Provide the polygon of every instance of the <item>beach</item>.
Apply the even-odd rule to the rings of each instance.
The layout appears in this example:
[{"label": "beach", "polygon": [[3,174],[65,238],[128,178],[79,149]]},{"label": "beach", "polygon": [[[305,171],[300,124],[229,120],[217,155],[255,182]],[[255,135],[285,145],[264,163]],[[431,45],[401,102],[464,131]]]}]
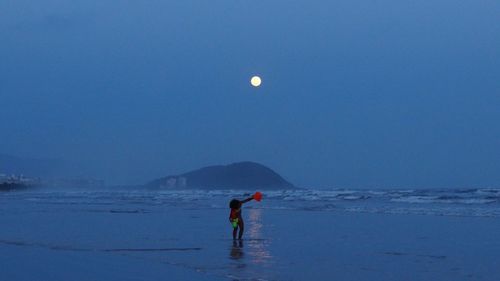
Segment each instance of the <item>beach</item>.
[{"label": "beach", "polygon": [[[497,280],[500,275],[500,220],[496,216],[444,213],[395,212],[404,204],[415,209],[415,203],[394,202],[392,210],[361,198],[357,200],[333,200],[322,208],[303,202],[280,199],[289,202],[279,205],[277,196],[244,205],[245,234],[243,241],[232,241],[228,219],[229,209],[226,204],[238,191],[211,193],[182,191],[160,194],[152,192],[115,192],[59,191],[55,192],[24,192],[0,194],[0,265],[1,280],[111,280]],[[497,206],[488,204],[489,214],[495,214]],[[459,205],[457,209],[477,208],[477,205]],[[386,212],[370,212],[366,210],[380,210],[386,208]],[[433,209],[427,204],[417,208]]]}]

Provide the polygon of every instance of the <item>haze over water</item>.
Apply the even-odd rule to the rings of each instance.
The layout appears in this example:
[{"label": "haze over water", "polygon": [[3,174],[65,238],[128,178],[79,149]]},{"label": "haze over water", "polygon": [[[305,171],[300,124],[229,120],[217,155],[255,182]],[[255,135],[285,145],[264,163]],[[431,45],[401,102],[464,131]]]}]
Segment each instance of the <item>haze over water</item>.
[{"label": "haze over water", "polygon": [[[500,163],[500,110],[500,82],[498,1],[462,2],[443,0],[428,2],[402,1],[265,1],[147,1],[7,1],[0,2],[0,105],[0,152],[23,157],[55,158],[64,161],[62,174],[102,178],[111,184],[143,183],[161,176],[180,173],[207,165],[251,160],[271,166],[299,187],[458,187],[462,188],[498,186]],[[263,77],[264,83],[257,90],[247,82],[255,73]]]}]

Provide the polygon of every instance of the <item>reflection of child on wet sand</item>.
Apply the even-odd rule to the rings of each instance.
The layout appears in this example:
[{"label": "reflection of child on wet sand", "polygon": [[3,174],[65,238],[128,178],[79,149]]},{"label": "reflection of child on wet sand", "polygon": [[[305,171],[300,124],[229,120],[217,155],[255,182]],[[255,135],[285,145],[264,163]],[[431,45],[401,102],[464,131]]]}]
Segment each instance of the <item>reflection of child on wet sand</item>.
[{"label": "reflection of child on wet sand", "polygon": [[253,196],[248,198],[241,201],[236,199],[234,199],[230,201],[230,205],[231,211],[230,210],[229,220],[233,227],[233,233],[232,235],[234,240],[236,239],[236,235],[239,227],[239,232],[238,239],[242,239],[242,237],[244,229],[244,222],[241,214],[241,210],[242,204],[243,204],[250,201],[254,199],[254,197]]},{"label": "reflection of child on wet sand", "polygon": [[233,240],[233,245],[231,248],[230,255],[232,259],[238,259],[242,258],[244,254],[243,249],[243,241],[239,239],[237,243],[236,240]]}]

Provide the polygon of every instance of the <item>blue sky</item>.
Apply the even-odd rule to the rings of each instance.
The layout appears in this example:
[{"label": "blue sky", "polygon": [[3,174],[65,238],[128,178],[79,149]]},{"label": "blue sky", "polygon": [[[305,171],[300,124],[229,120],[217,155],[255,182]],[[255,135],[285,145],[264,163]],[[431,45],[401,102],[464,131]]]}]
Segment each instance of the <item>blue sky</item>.
[{"label": "blue sky", "polygon": [[[112,183],[140,183],[160,176],[182,172],[206,165],[248,160],[260,162],[273,168],[297,185],[316,187],[435,187],[499,186],[500,182],[500,28],[499,1],[391,1],[322,1],[191,1],[43,1],[5,0],[0,2],[0,152],[19,156],[59,158],[76,164],[80,174],[103,178]],[[263,85],[257,89],[250,87],[249,80],[254,73],[263,76]]]}]

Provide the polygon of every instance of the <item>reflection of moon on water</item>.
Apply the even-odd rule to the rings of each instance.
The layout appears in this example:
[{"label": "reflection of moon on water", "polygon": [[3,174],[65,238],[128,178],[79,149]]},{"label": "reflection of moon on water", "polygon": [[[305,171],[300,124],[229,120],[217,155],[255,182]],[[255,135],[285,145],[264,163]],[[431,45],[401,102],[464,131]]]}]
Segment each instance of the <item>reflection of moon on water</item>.
[{"label": "reflection of moon on water", "polygon": [[263,226],[262,221],[262,209],[248,209],[249,216],[249,220],[248,235],[250,239],[247,243],[249,249],[248,253],[252,258],[252,262],[260,264],[268,262],[272,257],[268,249],[269,244],[269,240],[263,238],[262,230]]},{"label": "reflection of moon on water", "polygon": [[248,214],[248,218],[245,223],[245,231],[243,240],[233,240],[230,248],[229,257],[230,262],[226,276],[232,280],[269,280],[272,275],[272,257],[269,251],[270,239],[265,239],[263,236],[263,228],[262,217],[263,213],[262,209],[249,209],[244,211]]}]

